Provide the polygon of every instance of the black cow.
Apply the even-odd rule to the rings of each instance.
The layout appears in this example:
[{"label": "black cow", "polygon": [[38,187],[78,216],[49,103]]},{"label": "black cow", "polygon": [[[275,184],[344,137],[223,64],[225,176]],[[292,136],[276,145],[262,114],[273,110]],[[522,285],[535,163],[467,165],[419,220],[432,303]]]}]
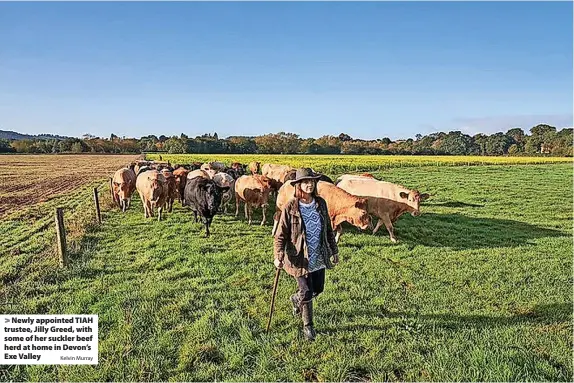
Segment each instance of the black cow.
[{"label": "black cow", "polygon": [[195,221],[198,222],[198,214],[201,218],[206,228],[206,237],[210,236],[209,228],[211,224],[213,217],[217,212],[221,203],[223,193],[229,189],[229,187],[218,187],[213,180],[200,177],[197,177],[187,180],[184,192],[184,198],[182,205],[190,207],[194,213]]}]

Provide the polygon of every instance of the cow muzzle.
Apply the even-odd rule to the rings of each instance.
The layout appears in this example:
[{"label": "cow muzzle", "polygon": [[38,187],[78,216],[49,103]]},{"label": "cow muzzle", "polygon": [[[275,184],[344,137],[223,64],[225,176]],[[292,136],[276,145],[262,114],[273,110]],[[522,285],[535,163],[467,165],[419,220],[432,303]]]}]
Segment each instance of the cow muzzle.
[{"label": "cow muzzle", "polygon": [[418,210],[414,210],[416,211],[411,212],[411,214],[413,217],[417,217],[421,215],[421,212]]}]

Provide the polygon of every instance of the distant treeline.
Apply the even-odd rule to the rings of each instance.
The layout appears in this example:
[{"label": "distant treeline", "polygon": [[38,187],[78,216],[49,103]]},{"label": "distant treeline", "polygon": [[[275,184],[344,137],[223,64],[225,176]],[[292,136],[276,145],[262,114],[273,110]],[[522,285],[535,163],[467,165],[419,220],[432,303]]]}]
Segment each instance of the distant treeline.
[{"label": "distant treeline", "polygon": [[191,138],[184,134],[172,137],[151,135],[139,138],[121,138],[113,134],[108,138],[101,138],[85,134],[83,138],[6,140],[0,140],[0,152],[35,153],[134,153],[149,152],[194,153],[279,154],[354,154],[449,155],[486,155],[490,156],[509,155],[573,156],[573,128],[566,128],[559,131],[554,127],[543,124],[531,127],[529,135],[519,128],[513,128],[504,133],[500,132],[491,135],[479,134],[471,136],[458,131],[432,133],[425,136],[417,134],[415,139],[398,140],[393,141],[388,138],[369,140],[354,139],[347,134],[304,139],[295,134],[282,132],[254,137],[235,136],[219,139],[217,133],[204,135]]}]

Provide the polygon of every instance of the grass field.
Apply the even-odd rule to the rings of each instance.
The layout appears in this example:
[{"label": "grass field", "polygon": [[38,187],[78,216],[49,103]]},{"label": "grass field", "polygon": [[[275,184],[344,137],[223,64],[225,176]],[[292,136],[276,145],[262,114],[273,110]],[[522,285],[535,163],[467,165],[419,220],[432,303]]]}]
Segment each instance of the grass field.
[{"label": "grass field", "polygon": [[134,155],[4,155],[0,156],[0,217],[14,210],[44,202],[60,195],[72,192],[91,182],[110,176],[113,172],[136,158]]},{"label": "grass field", "polygon": [[144,220],[138,195],[126,215],[116,210],[104,212],[104,224],[87,232],[74,252],[71,269],[61,271],[47,260],[44,269],[29,273],[24,269],[10,273],[9,300],[4,306],[4,313],[90,313],[99,315],[100,337],[99,366],[2,366],[0,379],[20,381],[200,381],[209,380],[274,381],[278,380],[361,381],[373,380],[478,381],[572,381],[572,215],[573,177],[571,164],[535,166],[481,166],[396,168],[374,173],[378,177],[431,193],[420,217],[405,216],[396,224],[397,244],[391,243],[384,229],[375,236],[349,228],[340,239],[341,264],[327,273],[326,291],[315,302],[315,321],[318,337],[314,343],[303,342],[300,320],[291,316],[288,300],[296,285],[286,273],[281,276],[271,334],[264,333],[273,282],[271,220],[264,227],[247,225],[243,217],[217,216],[212,227],[212,237],[204,239],[202,226],[193,222],[191,213],[177,205],[164,221]]}]

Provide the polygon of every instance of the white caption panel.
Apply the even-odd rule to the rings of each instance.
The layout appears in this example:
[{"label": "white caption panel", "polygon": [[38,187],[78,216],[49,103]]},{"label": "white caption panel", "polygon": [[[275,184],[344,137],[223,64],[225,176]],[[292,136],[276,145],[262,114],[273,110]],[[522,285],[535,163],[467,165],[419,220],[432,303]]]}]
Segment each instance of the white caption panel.
[{"label": "white caption panel", "polygon": [[0,315],[0,364],[98,364],[98,315]]}]

